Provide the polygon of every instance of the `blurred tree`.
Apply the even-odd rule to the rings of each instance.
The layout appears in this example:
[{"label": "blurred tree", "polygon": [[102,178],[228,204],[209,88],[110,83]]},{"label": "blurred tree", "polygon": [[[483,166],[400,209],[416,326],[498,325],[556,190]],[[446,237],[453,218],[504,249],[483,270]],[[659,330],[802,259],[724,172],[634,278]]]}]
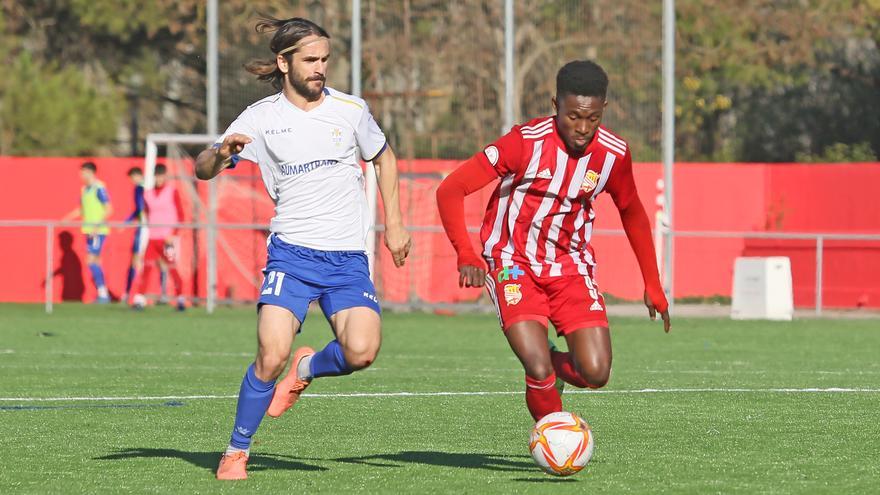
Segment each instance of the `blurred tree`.
[{"label": "blurred tree", "polygon": [[[30,112],[64,113],[56,117],[46,115],[43,123],[26,133],[9,131],[33,125],[26,115],[15,115],[14,121],[4,117],[2,122],[5,147],[21,154],[71,153],[73,148],[77,154],[113,153],[126,154],[130,139],[140,140],[146,132],[159,131],[197,132],[203,124],[204,88],[195,83],[203,78],[204,62],[201,56],[204,34],[203,0],[157,0],[146,2],[135,0],[72,0],[61,2],[38,0],[0,0],[0,12],[6,20],[5,32],[13,40],[0,55],[7,66],[17,63],[36,72],[39,78],[32,82],[17,74],[9,78],[8,84],[34,85],[35,87],[10,87],[3,98],[20,98],[9,93],[29,94],[32,98]],[[45,135],[67,135],[70,131],[46,129],[52,123],[66,124],[73,121],[71,115],[83,122],[94,121],[89,127],[83,126],[63,145],[32,138],[37,133]],[[126,108],[121,99],[125,94],[138,99],[142,136],[128,136]],[[88,97],[75,92],[91,91]],[[59,80],[54,86],[49,81]]]},{"label": "blurred tree", "polygon": [[880,52],[878,46],[880,3],[875,0],[806,0],[798,2],[763,0],[744,3],[713,0],[677,2],[677,95],[676,159],[684,160],[793,161],[797,154],[819,155],[829,144],[870,142],[876,156],[880,151]]},{"label": "blurred tree", "polygon": [[118,117],[124,105],[111,86],[104,85],[104,91],[93,86],[82,72],[72,67],[59,68],[56,64],[40,64],[33,61],[28,53],[24,52],[15,59],[7,71],[0,99],[0,122],[2,126],[2,139],[0,143],[0,154],[15,155],[44,155],[75,156],[91,154],[112,142]]},{"label": "blurred tree", "polygon": [[[676,156],[679,160],[791,161],[799,157],[863,157],[867,142],[874,157],[880,153],[880,0],[822,0],[729,2],[721,0],[677,1]],[[130,140],[140,141],[147,132],[204,132],[205,0],[0,0],[0,63],[40,76],[36,83],[17,73],[0,79],[0,153],[128,153]],[[461,158],[470,155],[503,132],[504,99],[503,54],[503,2],[479,0],[363,0],[363,95],[403,157]],[[660,2],[635,0],[516,0],[515,118],[519,122],[550,113],[556,72],[564,62],[578,58],[594,58],[606,67],[611,79],[606,124],[629,140],[638,161],[660,159]],[[350,2],[346,0],[224,0],[220,3],[221,127],[227,125],[245,105],[272,91],[242,70],[241,64],[254,57],[268,57],[267,39],[252,30],[259,14],[314,17],[332,34],[333,57],[328,84],[344,91],[350,91]],[[37,139],[32,127],[40,121],[44,135],[68,136],[64,130],[47,130],[46,125],[75,125],[85,130],[74,138],[80,143],[57,145]],[[126,108],[139,111],[138,136],[130,136]],[[86,129],[83,114],[101,122]],[[23,96],[38,100],[20,109]],[[38,112],[60,112],[60,116],[42,116]]]},{"label": "blurred tree", "polygon": [[836,163],[859,162],[873,162],[877,161],[877,156],[873,151],[870,143],[865,142],[850,145],[842,143],[835,143],[825,148],[822,153],[818,155],[814,155],[806,153],[798,153],[794,161],[805,163]]}]

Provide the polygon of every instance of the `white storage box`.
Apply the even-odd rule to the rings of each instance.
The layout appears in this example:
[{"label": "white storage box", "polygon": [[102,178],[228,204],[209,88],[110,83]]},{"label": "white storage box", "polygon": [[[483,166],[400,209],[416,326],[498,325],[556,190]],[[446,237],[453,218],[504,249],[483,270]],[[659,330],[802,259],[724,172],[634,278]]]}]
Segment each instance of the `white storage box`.
[{"label": "white storage box", "polygon": [[749,319],[792,320],[794,310],[793,305],[793,295],[790,259],[786,257],[740,257],[735,260],[733,283],[731,318],[739,320]]}]

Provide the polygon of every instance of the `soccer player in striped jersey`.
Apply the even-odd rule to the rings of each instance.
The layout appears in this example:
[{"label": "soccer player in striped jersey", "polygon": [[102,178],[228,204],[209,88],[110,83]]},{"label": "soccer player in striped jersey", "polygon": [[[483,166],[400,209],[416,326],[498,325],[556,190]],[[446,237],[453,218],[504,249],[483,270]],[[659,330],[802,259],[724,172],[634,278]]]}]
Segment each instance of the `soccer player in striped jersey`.
[{"label": "soccer player in striped jersey", "polygon": [[[592,61],[576,61],[566,64],[557,74],[556,96],[551,100],[556,114],[519,125],[467,161],[445,179],[437,191],[438,208],[444,228],[457,253],[460,287],[486,286],[495,306],[506,338],[525,369],[527,407],[535,420],[562,409],[560,390],[555,386],[557,378],[576,387],[600,388],[608,383],[612,359],[611,339],[604,300],[593,277],[597,259],[590,242],[595,215],[591,204],[601,192],[609,193],[616,206],[645,281],[645,302],[652,320],[660,312],[667,332],[671,329],[667,301],[661,287],[647,214],[635,190],[630,149],[625,141],[601,125],[609,79],[603,69]],[[500,179],[489,202],[481,231],[482,256],[489,270],[473,249],[464,222],[464,197]],[[569,352],[558,352],[547,337],[549,322],[566,341]]]},{"label": "soccer player in striped jersey", "polygon": [[[265,278],[258,303],[258,354],[242,380],[231,439],[216,473],[218,480],[244,479],[251,440],[265,414],[276,418],[290,409],[313,380],[350,374],[368,367],[376,358],[381,342],[380,307],[369,272],[366,244],[372,222],[366,200],[361,159],[375,166],[385,210],[385,243],[396,266],[402,267],[412,244],[403,224],[399,202],[396,158],[364,100],[325,86],[330,50],[329,34],[317,24],[299,17],[285,20],[267,19],[257,25],[259,32],[274,32],[270,45],[274,57],[250,63],[246,68],[260,79],[271,83],[279,92],[258,101],[243,111],[214,146],[199,154],[196,169],[199,179],[211,179],[243,158],[258,164],[266,190],[275,204],[275,215],[271,222]],[[309,302],[317,300],[336,337],[320,351],[301,346],[290,359],[291,345],[306,319]],[[275,384],[291,360],[288,374]],[[313,434],[303,429],[303,439]]]},{"label": "soccer player in striped jersey", "polygon": [[80,168],[80,175],[83,185],[81,192],[80,206],[65,216],[63,220],[71,220],[80,216],[83,223],[81,230],[86,237],[87,249],[87,261],[97,293],[96,303],[103,304],[110,302],[110,296],[105,281],[104,273],[101,263],[101,254],[109,229],[105,221],[114,213],[105,184],[97,178],[97,166],[92,162],[84,162]]}]

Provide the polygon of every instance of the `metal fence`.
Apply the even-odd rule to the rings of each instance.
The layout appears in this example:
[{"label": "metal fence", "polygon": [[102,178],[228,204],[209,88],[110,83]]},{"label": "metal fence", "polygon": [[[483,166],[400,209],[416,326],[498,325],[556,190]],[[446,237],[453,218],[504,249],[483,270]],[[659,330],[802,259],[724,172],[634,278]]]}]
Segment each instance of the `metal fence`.
[{"label": "metal fence", "polygon": [[[812,243],[815,247],[815,297],[814,306],[816,314],[821,314],[823,310],[824,272],[827,245],[828,241],[861,241],[880,242],[880,234],[799,233],[762,232],[700,231],[678,231],[671,234],[678,239],[755,239],[778,240],[800,240]],[[56,234],[60,229],[77,228],[81,226],[81,222],[64,222],[49,220],[0,220],[0,229],[21,228],[39,228],[45,230],[45,307],[47,313],[52,313],[54,298],[53,282],[56,262],[55,250]],[[252,231],[262,235],[267,231],[267,225],[249,224],[217,224],[217,231]],[[444,236],[442,227],[435,225],[412,225],[408,227],[415,235],[427,240],[434,236]],[[410,262],[416,275],[422,270],[420,263],[428,265],[432,262],[432,255],[419,255],[418,242],[413,257]],[[624,235],[623,231],[598,229],[594,231],[595,238],[610,237],[619,237]],[[174,227],[201,232],[205,230],[208,225],[199,223],[176,224]],[[134,228],[137,226],[127,223],[111,222],[107,225],[114,229]],[[716,262],[731,268],[732,260],[718,258]],[[381,235],[384,226],[376,225],[377,235]],[[223,266],[221,274],[236,268]],[[417,288],[413,285],[405,290],[415,293]],[[253,275],[259,281],[259,270],[255,269]],[[432,304],[419,304],[418,307],[430,307]],[[435,306],[449,307],[449,304],[440,304]],[[470,228],[470,232],[477,232],[477,228]],[[249,267],[238,267],[239,270],[245,270]],[[415,277],[411,277],[411,283],[415,283]],[[380,286],[380,297],[384,296]],[[408,307],[413,305],[396,305]]]}]

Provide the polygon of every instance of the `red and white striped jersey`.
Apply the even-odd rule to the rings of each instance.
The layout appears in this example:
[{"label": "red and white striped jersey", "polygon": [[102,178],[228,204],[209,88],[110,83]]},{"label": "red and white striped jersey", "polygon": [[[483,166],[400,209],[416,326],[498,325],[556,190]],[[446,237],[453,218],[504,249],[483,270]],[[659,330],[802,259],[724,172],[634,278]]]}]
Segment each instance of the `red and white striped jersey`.
[{"label": "red and white striped jersey", "polygon": [[596,264],[590,242],[595,214],[591,204],[601,192],[609,192],[619,210],[626,208],[637,196],[632,170],[631,154],[625,141],[600,125],[583,154],[576,156],[570,155],[558,133],[554,117],[543,117],[514,128],[477,156],[501,178],[488,205],[481,230],[482,253],[490,267],[519,265],[529,267],[537,277],[586,274],[588,266]]}]

